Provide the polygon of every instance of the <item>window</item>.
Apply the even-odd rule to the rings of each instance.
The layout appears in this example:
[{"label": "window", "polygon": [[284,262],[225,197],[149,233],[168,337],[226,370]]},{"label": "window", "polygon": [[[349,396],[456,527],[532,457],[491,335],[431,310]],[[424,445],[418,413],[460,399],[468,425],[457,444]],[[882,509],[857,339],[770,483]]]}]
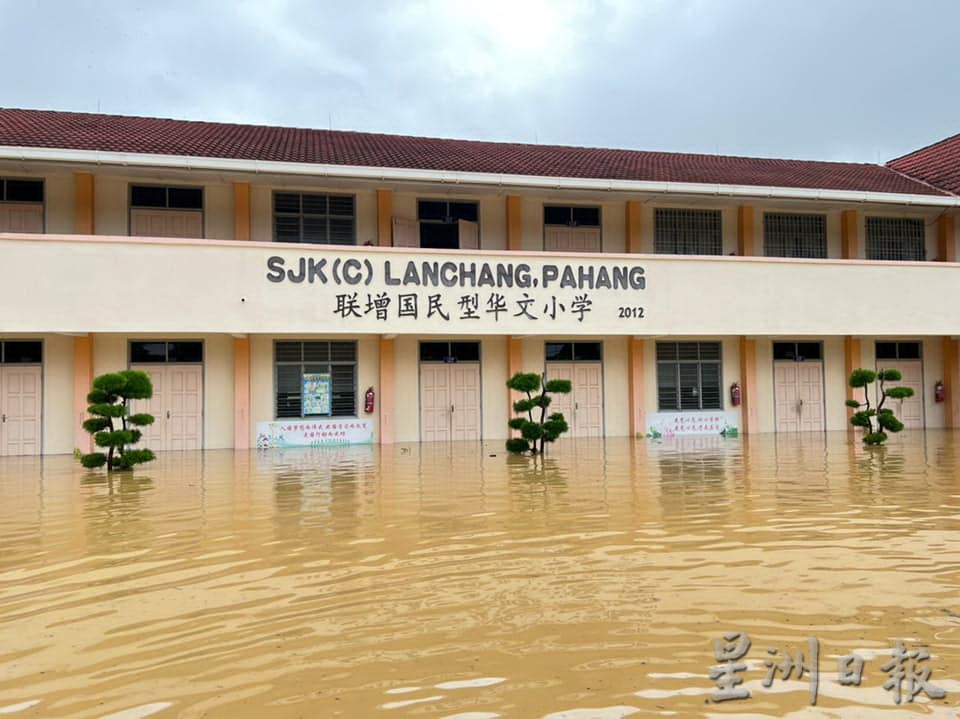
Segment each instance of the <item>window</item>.
[{"label": "window", "polygon": [[44,186],[42,180],[7,178],[0,178],[0,201],[5,202],[28,203],[44,203]]},{"label": "window", "polygon": [[183,340],[173,341],[150,340],[146,341],[130,341],[130,362],[134,364],[151,363],[203,363],[203,343],[199,341]]},{"label": "window", "polygon": [[876,360],[908,360],[921,359],[922,355],[921,352],[922,344],[918,342],[877,341],[875,348]]},{"label": "window", "polygon": [[544,225],[579,227],[600,227],[600,207],[592,207],[552,206],[548,205],[544,207]]},{"label": "window", "polygon": [[658,342],[656,346],[658,405],[660,411],[722,409],[721,378],[721,346],[719,342]]},{"label": "window", "polygon": [[671,254],[718,255],[722,254],[721,212],[714,210],[697,210],[657,208],[655,212],[655,253]]},{"label": "window", "polygon": [[819,342],[773,342],[773,356],[774,360],[797,361],[795,362],[822,360],[822,344]]},{"label": "window", "polygon": [[480,342],[420,342],[419,355],[420,362],[442,362],[446,363],[469,362],[478,362],[480,358]]},{"label": "window", "polygon": [[275,385],[275,418],[300,418],[313,415],[303,415],[302,388],[305,374],[329,374],[331,382],[330,416],[354,416],[356,412],[357,384],[357,345],[355,341],[276,341],[274,345]]},{"label": "window", "polygon": [[281,242],[351,245],[355,245],[355,198],[350,195],[337,195],[282,192],[275,192],[274,197],[274,241]]},{"label": "window", "polygon": [[477,202],[461,201],[418,200],[418,217],[420,233],[420,247],[434,249],[458,249],[462,246],[460,232],[460,220],[476,224],[479,219],[479,208]]},{"label": "window", "polygon": [[0,341],[0,364],[23,364],[27,363],[36,364],[42,363],[42,342],[38,340],[7,340],[5,341]]},{"label": "window", "polygon": [[870,260],[915,261],[922,261],[926,260],[924,222],[920,219],[884,217],[867,217],[866,222],[866,258]]},{"label": "window", "polygon": [[602,342],[545,342],[545,358],[547,362],[580,361],[602,361]]},{"label": "window", "polygon": [[827,258],[826,215],[810,214],[764,213],[764,250],[766,256],[796,258]]},{"label": "window", "polygon": [[155,185],[130,185],[130,208],[170,209],[175,210],[203,210],[203,188],[193,187],[159,186]]}]

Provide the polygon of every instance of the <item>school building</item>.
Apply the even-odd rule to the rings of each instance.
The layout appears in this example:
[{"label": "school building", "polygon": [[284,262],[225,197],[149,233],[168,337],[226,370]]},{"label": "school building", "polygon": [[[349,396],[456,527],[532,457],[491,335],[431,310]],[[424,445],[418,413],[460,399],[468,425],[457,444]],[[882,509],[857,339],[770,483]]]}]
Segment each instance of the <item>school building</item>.
[{"label": "school building", "polygon": [[577,437],[849,430],[846,377],[854,367],[897,367],[917,393],[900,408],[909,429],[960,427],[960,268],[957,261],[960,196],[960,138],[951,138],[884,165],[785,160],[482,142],[0,108],[0,455],[68,453],[90,445],[81,427],[92,377],[124,368],[142,368],[153,376],[155,396],[143,405],[157,417],[143,443],[156,450],[505,439],[512,400],[504,382],[519,370],[573,379],[573,393],[556,401]]}]

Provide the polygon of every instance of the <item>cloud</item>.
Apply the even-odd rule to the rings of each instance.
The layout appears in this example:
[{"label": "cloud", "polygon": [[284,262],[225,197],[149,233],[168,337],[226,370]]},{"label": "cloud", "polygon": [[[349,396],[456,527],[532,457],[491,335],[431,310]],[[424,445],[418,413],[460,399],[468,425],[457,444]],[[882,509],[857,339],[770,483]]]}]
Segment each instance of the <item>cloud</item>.
[{"label": "cloud", "polygon": [[912,6],[889,0],[837,3],[821,0],[650,1],[493,0],[483,3],[438,0],[329,2],[283,1],[124,3],[113,1],[54,4],[0,0],[0,60],[7,69],[2,103],[8,106],[37,107],[474,138],[737,154],[880,161],[957,131],[960,95],[947,88],[960,5],[944,0]]}]

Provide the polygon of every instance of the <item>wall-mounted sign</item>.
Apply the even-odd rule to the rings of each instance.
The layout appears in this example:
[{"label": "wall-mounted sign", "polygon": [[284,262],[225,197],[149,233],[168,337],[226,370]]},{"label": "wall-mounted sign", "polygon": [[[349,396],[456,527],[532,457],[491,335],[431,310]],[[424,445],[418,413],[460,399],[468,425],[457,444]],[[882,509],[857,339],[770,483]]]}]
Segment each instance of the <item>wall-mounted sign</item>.
[{"label": "wall-mounted sign", "polygon": [[337,446],[353,444],[368,444],[373,442],[373,423],[369,420],[354,418],[346,418],[332,419],[310,419],[279,420],[257,423],[257,448],[310,447]]},{"label": "wall-mounted sign", "polygon": [[331,377],[329,373],[304,373],[302,377],[302,400],[303,414],[308,416],[325,415],[331,415]]},{"label": "wall-mounted sign", "polygon": [[647,438],[667,438],[675,436],[692,435],[717,435],[736,436],[738,432],[739,413],[734,411],[707,410],[687,412],[660,412],[647,414]]},{"label": "wall-mounted sign", "polygon": [[600,323],[626,324],[640,331],[646,315],[643,299],[646,282],[644,267],[635,262],[599,261],[581,263],[424,259],[414,260],[362,256],[328,257],[270,255],[266,260],[266,281],[312,293],[319,301],[316,306],[330,321],[363,331],[364,327],[382,332],[385,325],[394,330],[440,331],[455,324],[470,328],[471,333],[522,327],[535,331],[554,332],[565,326],[582,330]]}]

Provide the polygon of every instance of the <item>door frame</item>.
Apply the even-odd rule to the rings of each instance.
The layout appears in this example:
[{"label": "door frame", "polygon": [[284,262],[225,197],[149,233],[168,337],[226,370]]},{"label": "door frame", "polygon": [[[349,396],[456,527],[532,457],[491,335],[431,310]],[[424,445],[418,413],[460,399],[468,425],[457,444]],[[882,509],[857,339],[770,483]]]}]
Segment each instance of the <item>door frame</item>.
[{"label": "door frame", "polygon": [[[422,385],[421,364],[446,366],[456,364],[474,364],[479,366],[479,414],[478,441],[483,441],[484,437],[483,428],[484,415],[483,392],[483,340],[471,339],[449,339],[438,338],[434,339],[417,339],[417,377],[418,441],[423,442],[423,436]],[[448,343],[457,342],[475,342],[478,346],[478,360],[474,361],[448,363],[442,362],[421,362],[420,357],[420,345],[425,342],[430,343],[444,342]]]},{"label": "door frame", "polygon": [[601,433],[599,438],[606,438],[606,383],[605,378],[607,349],[605,343],[602,339],[597,340],[591,339],[543,339],[544,355],[543,371],[546,376],[547,365],[552,362],[546,359],[546,343],[551,342],[568,342],[572,344],[581,343],[596,343],[600,345],[601,353],[601,360],[587,360],[579,362],[575,360],[552,360],[558,364],[567,364],[575,368],[577,364],[599,363],[601,371],[600,378],[601,402]]},{"label": "door frame", "polygon": [[[41,345],[41,361],[38,363],[18,363],[12,366],[40,366],[40,411],[39,424],[40,428],[39,447],[39,452],[36,456],[43,456],[45,453],[45,436],[46,398],[45,383],[46,359],[47,357],[45,341],[42,337],[35,339],[31,337],[0,337],[0,342],[11,341],[39,341]],[[0,372],[8,365],[4,364],[0,364]],[[12,456],[33,456],[31,455],[9,455]]]},{"label": "door frame", "polygon": [[[776,375],[775,368],[778,363],[805,364],[806,361],[799,362],[795,360],[779,360],[773,359],[773,345],[779,342],[790,342],[797,343],[801,340],[776,339],[771,341],[771,381],[773,402],[774,434],[785,434],[778,431],[777,412],[776,408],[777,404],[776,397]],[[823,340],[818,340],[814,342],[820,346],[820,359],[815,361],[820,363],[821,367],[820,377],[821,385],[821,393],[823,412],[821,432],[827,432],[827,413],[828,407],[826,389],[826,360]]]},{"label": "door frame", "polygon": [[[171,338],[167,336],[162,337],[132,338],[127,336],[127,369],[133,369],[135,365],[139,367],[179,365],[177,366],[201,366],[201,390],[203,398],[201,405],[200,440],[199,451],[205,451],[205,436],[207,413],[206,375],[207,371],[207,351],[205,338],[195,338],[191,337],[181,338]],[[176,342],[179,341],[200,341],[203,359],[200,363],[194,362],[172,363],[167,362],[141,363],[131,362],[131,343],[136,342]]]}]

